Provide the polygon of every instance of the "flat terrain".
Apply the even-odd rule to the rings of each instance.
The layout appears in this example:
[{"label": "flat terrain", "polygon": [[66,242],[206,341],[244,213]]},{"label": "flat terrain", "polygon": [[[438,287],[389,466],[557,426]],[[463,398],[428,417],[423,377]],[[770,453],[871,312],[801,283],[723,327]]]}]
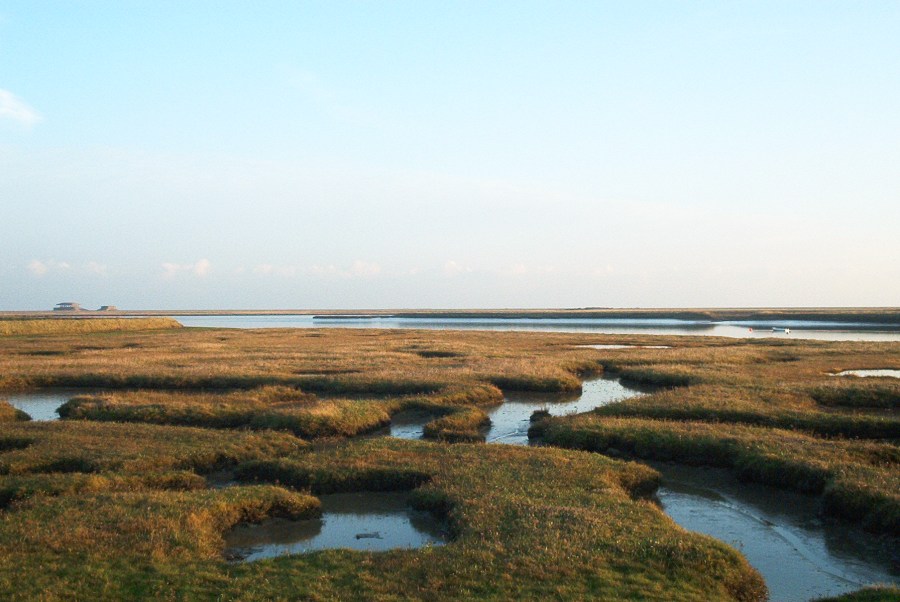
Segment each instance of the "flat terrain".
[{"label": "flat terrain", "polygon": [[173,316],[186,315],[201,316],[224,315],[315,315],[335,317],[356,317],[361,316],[433,318],[510,318],[557,319],[561,318],[578,319],[662,319],[727,321],[803,320],[877,324],[894,329],[900,328],[900,308],[894,307],[879,308],[649,308],[645,309],[611,308],[532,309],[469,309],[435,310],[401,309],[355,310],[309,309],[209,310],[119,310],[108,312],[85,311],[69,312],[37,311],[12,311],[0,312],[0,318],[34,318],[136,316]]},{"label": "flat terrain", "polygon": [[[899,379],[829,376],[844,369],[900,368],[900,344],[541,333],[314,329],[219,330],[179,328],[131,319],[73,332],[71,323],[0,336],[0,392],[67,386],[86,390],[61,407],[62,421],[33,423],[0,400],[0,598],[317,599],[558,599],[763,600],[766,594],[761,578],[734,548],[679,528],[651,501],[660,475],[632,458],[724,466],[745,478],[820,496],[827,520],[839,520],[886,539],[900,535]],[[225,560],[223,535],[233,526],[270,517],[302,518],[319,514],[318,495],[335,491],[412,490],[412,504],[444,519],[451,540],[447,546],[378,553],[333,550],[246,563]],[[531,432],[549,447],[483,445],[484,410],[501,402],[504,391],[573,391],[587,375],[602,373],[658,387],[656,392],[579,416],[536,419]],[[426,441],[408,441],[368,435],[407,409],[433,415]],[[224,471],[233,476],[234,486],[213,489],[207,476]],[[669,349],[583,347],[591,344],[668,345]],[[891,600],[897,590],[865,594]]]}]

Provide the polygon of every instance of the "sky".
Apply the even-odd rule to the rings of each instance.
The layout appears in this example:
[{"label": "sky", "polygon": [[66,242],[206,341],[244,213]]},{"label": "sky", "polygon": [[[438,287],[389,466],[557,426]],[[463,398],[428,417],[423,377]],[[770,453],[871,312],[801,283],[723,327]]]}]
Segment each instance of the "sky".
[{"label": "sky", "polygon": [[62,300],[127,309],[900,306],[900,1],[496,1],[274,2],[132,0],[0,1],[0,310],[48,309]]}]

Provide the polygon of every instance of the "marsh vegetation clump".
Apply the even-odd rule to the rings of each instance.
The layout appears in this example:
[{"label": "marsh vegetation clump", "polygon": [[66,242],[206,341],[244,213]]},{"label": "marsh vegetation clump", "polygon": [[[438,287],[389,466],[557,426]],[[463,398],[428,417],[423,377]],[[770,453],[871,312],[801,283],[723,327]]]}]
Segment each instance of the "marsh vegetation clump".
[{"label": "marsh vegetation clump", "polygon": [[[139,331],[183,328],[174,318],[103,318],[79,319],[66,318],[32,319],[0,319],[0,336],[21,336],[82,334],[108,332]],[[51,351],[42,353],[50,356],[58,354]]]},{"label": "marsh vegetation clump", "polygon": [[0,400],[0,423],[6,422],[23,421],[27,421],[31,419],[27,413],[14,407],[8,402],[4,400]]}]

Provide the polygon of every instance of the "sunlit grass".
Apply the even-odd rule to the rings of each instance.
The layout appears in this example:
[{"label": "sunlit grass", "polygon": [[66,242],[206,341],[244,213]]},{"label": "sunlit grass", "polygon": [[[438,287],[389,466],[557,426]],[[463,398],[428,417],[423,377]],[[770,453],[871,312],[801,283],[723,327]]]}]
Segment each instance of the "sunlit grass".
[{"label": "sunlit grass", "polygon": [[0,319],[0,336],[85,334],[89,333],[121,331],[137,331],[181,328],[181,324],[172,318],[97,318],[85,319],[62,318],[58,319]]},{"label": "sunlit grass", "polygon": [[[10,389],[53,386],[100,387],[104,392],[78,396],[64,407],[60,423],[22,423],[0,403],[0,549],[0,597],[87,598],[184,597],[263,599],[286,597],[398,599],[761,599],[760,577],[732,549],[711,539],[684,533],[645,499],[658,486],[658,475],[646,467],[575,450],[443,443],[480,440],[488,408],[501,402],[504,390],[572,391],[586,375],[605,373],[664,387],[651,395],[609,406],[587,416],[538,420],[533,430],[557,445],[624,455],[730,467],[742,477],[821,495],[827,512],[883,534],[897,532],[897,382],[841,380],[828,375],[840,369],[900,367],[900,346],[895,344],[504,332],[173,329],[150,331],[0,337],[0,386]],[[222,533],[235,523],[280,513],[300,516],[317,511],[313,496],[328,491],[413,489],[413,504],[446,517],[454,541],[439,548],[371,554],[333,551],[233,566],[221,558]],[[388,423],[392,414],[414,410],[434,416],[425,433],[440,443],[380,439],[346,441]],[[211,491],[203,475],[223,468],[258,486]],[[671,349],[589,349],[588,344],[671,345]]]}]

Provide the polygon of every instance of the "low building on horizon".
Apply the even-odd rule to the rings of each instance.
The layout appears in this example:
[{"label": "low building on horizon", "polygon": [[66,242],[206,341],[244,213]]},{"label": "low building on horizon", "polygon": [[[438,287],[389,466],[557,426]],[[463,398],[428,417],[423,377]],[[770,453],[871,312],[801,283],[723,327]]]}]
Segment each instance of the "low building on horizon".
[{"label": "low building on horizon", "polygon": [[62,302],[57,304],[53,309],[53,311],[81,311],[83,310],[80,304],[76,302]]}]

